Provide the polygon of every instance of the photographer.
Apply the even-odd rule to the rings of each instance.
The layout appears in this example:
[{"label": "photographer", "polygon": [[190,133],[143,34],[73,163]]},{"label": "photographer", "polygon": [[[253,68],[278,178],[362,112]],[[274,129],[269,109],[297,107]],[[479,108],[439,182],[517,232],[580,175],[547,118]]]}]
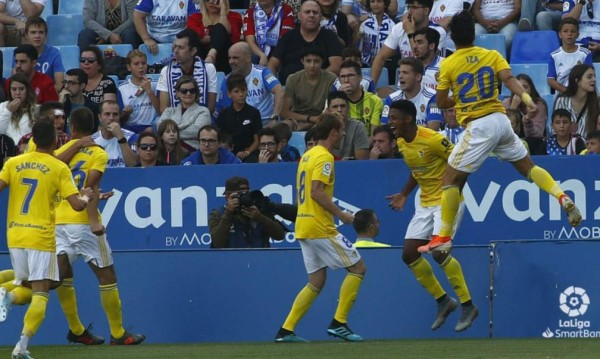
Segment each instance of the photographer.
[{"label": "photographer", "polygon": [[274,219],[272,214],[266,213],[263,204],[269,201],[258,191],[251,192],[248,180],[242,177],[232,177],[227,180],[225,186],[225,193],[226,203],[224,207],[213,210],[209,218],[209,227],[212,239],[211,248],[269,248],[269,237],[278,240],[283,240],[285,235],[284,227]]}]

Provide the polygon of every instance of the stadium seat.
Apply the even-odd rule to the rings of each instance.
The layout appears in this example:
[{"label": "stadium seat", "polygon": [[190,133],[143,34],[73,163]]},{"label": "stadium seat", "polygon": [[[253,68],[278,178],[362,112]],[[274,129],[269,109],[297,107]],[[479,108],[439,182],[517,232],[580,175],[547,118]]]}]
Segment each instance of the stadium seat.
[{"label": "stadium seat", "polygon": [[125,57],[127,57],[127,54],[133,49],[132,45],[128,44],[107,44],[105,45],[97,45],[100,50],[104,53],[104,51],[110,48],[112,48],[116,52],[118,56]]},{"label": "stadium seat", "polygon": [[117,75],[108,75],[108,77],[110,77],[114,82],[117,87],[119,86],[121,82],[118,77]]},{"label": "stadium seat", "polygon": [[158,52],[156,55],[152,55],[145,44],[140,44],[139,49],[147,55],[148,59],[148,64],[151,65],[155,64],[160,63],[164,60],[172,57],[172,44],[158,44]]},{"label": "stadium seat", "polygon": [[220,72],[217,72],[217,91],[220,92],[221,87],[225,77],[225,74],[226,73],[218,71]]},{"label": "stadium seat", "polygon": [[79,32],[84,28],[83,21],[83,15],[49,15],[46,20],[48,25],[48,31],[47,44],[51,46],[64,46],[77,44],[78,36]]},{"label": "stadium seat", "polygon": [[506,59],[506,43],[504,35],[500,34],[479,34],[481,35],[476,35],[474,44],[477,46],[498,51]]},{"label": "stadium seat", "polygon": [[56,46],[60,53],[65,71],[75,68],[79,68],[80,66],[79,59],[80,55],[80,51],[78,46],[74,45],[67,46]]},{"label": "stadium seat", "polygon": [[13,59],[13,54],[15,47],[1,47],[0,50],[2,53],[3,64],[2,73],[2,77],[6,79],[10,77],[11,76]]},{"label": "stadium seat", "polygon": [[523,64],[542,63],[548,63],[548,59],[551,52],[557,49],[560,45],[557,32],[553,31],[529,31],[525,32],[517,32],[514,37],[512,42],[510,63],[515,64],[519,63]]},{"label": "stadium seat", "polygon": [[[540,63],[538,64],[511,64],[512,72],[515,77],[519,74],[525,74],[531,77],[538,92],[541,96],[550,95],[550,88],[547,81],[547,77],[548,65]],[[506,97],[510,96],[510,90],[505,86],[503,86],[501,96]]]},{"label": "stadium seat", "polygon": [[53,15],[53,8],[52,3],[48,3],[50,4],[45,5],[43,10],[40,16],[45,20],[49,15]]},{"label": "stadium seat", "polygon": [[[593,68],[594,66],[596,76],[599,76],[600,72],[600,63],[595,63],[597,62],[593,63]],[[597,92],[600,92],[600,81],[597,80],[596,82],[596,86]]]},{"label": "stadium seat", "polygon": [[290,146],[296,147],[299,151],[302,156],[306,150],[306,146],[305,142],[304,137],[306,133],[305,131],[294,131],[293,133],[292,131],[292,136],[289,142],[288,142]]},{"label": "stadium seat", "polygon": [[[383,67],[378,81],[375,87],[377,89],[381,88],[389,85],[389,80],[388,69],[385,67]],[[362,75],[365,76],[370,76],[371,70],[371,68],[361,68]]]},{"label": "stadium seat", "polygon": [[[84,0],[60,0],[58,7],[58,14],[64,15],[67,14],[75,14],[79,15],[83,14]],[[49,5],[52,6],[52,2],[49,2]]]}]

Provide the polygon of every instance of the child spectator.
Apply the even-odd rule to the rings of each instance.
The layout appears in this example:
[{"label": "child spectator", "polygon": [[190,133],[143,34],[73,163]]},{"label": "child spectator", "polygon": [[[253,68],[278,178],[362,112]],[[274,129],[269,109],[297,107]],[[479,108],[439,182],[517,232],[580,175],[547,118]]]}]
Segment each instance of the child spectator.
[{"label": "child spectator", "polygon": [[587,147],[585,151],[581,152],[581,154],[600,154],[600,130],[591,131],[588,135],[587,143]]},{"label": "child spectator", "polygon": [[138,133],[148,128],[153,126],[157,118],[157,114],[160,109],[160,105],[159,100],[154,91],[151,80],[145,76],[148,69],[147,58],[146,54],[136,49],[129,52],[127,56],[127,70],[132,73],[130,78],[118,87],[120,97],[123,105],[123,111],[125,119],[124,128],[132,131]]},{"label": "child spectator", "polygon": [[182,148],[182,145],[179,136],[179,129],[177,123],[171,119],[166,119],[159,124],[157,132],[158,142],[158,155],[157,159],[167,165],[177,165],[190,154]]},{"label": "child spectator", "polygon": [[523,115],[519,110],[515,109],[507,109],[507,116],[510,120],[513,131],[519,138],[527,150],[529,152],[530,152],[528,144],[524,137],[523,119]]},{"label": "child spectator", "polygon": [[592,54],[588,49],[576,43],[579,33],[579,22],[575,19],[571,17],[567,17],[560,21],[558,35],[562,42],[561,46],[550,54],[548,65],[548,83],[551,88],[560,93],[564,93],[567,88],[569,75],[573,66],[583,63],[592,65]]},{"label": "child spectator", "polygon": [[247,83],[242,75],[235,74],[227,77],[227,94],[232,100],[232,105],[223,109],[220,113],[216,121],[217,125],[221,133],[230,133],[233,139],[233,153],[242,161],[251,153],[258,149],[258,133],[262,128],[262,121],[260,113],[257,109],[246,103],[247,89]]},{"label": "child spectator", "polygon": [[390,5],[390,0],[366,0],[367,11],[369,11],[368,18],[361,23],[357,35],[363,63],[370,67],[375,56],[380,50],[383,43],[390,33],[392,28],[395,24],[393,20],[386,13]]},{"label": "child spectator", "polygon": [[280,148],[281,146],[280,155],[282,162],[296,162],[300,160],[301,156],[300,151],[295,147],[290,145],[289,142],[292,137],[292,133],[291,129],[288,124],[284,122],[281,122],[274,126],[274,130],[277,134],[276,138],[279,138]]},{"label": "child spectator", "polygon": [[572,117],[570,112],[565,109],[557,109],[553,112],[552,119],[552,127],[554,134],[548,139],[547,148],[547,155],[575,155],[583,151],[586,147],[585,143],[579,135],[575,134],[571,134]]},{"label": "child spectator", "polygon": [[219,140],[220,144],[220,147],[227,150],[228,151],[232,152],[233,150],[233,137],[228,133],[221,133],[220,136]]}]

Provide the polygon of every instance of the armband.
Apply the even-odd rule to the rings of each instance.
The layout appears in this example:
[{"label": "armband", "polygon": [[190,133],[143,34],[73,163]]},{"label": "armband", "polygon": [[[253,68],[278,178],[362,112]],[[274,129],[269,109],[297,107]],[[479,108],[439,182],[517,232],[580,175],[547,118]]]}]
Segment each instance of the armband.
[{"label": "armband", "polygon": [[521,98],[523,102],[526,106],[533,104],[533,101],[531,97],[528,93],[524,92],[521,96]]}]

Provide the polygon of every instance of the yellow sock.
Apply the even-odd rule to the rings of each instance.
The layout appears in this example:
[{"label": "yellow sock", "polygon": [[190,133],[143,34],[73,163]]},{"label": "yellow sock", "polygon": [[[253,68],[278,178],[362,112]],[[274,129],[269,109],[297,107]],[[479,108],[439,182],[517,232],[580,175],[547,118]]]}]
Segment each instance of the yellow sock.
[{"label": "yellow sock", "polygon": [[7,292],[11,292],[13,290],[18,286],[13,283],[14,281],[12,280],[11,280],[4,282],[0,282],[1,283],[0,286],[1,287],[5,288]]},{"label": "yellow sock", "polygon": [[455,186],[447,186],[442,189],[441,206],[441,225],[440,229],[439,236],[448,237],[452,237],[456,217],[458,210],[460,202],[460,196],[461,198],[459,187]]},{"label": "yellow sock", "polygon": [[113,338],[121,338],[124,334],[124,329],[122,325],[122,314],[121,301],[116,283],[108,285],[100,285],[100,290],[101,302],[108,320],[111,334]]},{"label": "yellow sock", "polygon": [[286,319],[282,327],[287,330],[294,331],[295,327],[299,321],[305,314],[311,306],[313,302],[321,291],[310,284],[307,284],[298,294]]},{"label": "yellow sock", "polygon": [[32,298],[33,294],[32,289],[21,286],[15,286],[15,287],[11,292],[11,293],[13,297],[13,304],[20,305],[24,305],[32,302]]},{"label": "yellow sock", "polygon": [[81,322],[78,313],[76,294],[73,285],[73,278],[67,278],[63,280],[62,285],[56,289],[56,293],[63,312],[68,323],[69,328],[73,334],[78,335],[83,334],[85,328]]},{"label": "yellow sock", "polygon": [[445,273],[452,287],[459,298],[460,302],[464,303],[472,299],[471,298],[462,270],[460,263],[453,257],[449,255],[446,259],[441,265],[441,267]]},{"label": "yellow sock", "polygon": [[433,272],[432,268],[429,262],[423,257],[419,257],[418,259],[409,265],[409,269],[413,272],[417,280],[436,300],[446,294]]},{"label": "yellow sock", "polygon": [[347,323],[347,318],[350,311],[354,303],[363,280],[363,275],[356,274],[352,273],[348,273],[345,278],[340,288],[339,300],[334,317],[335,320],[341,323]]},{"label": "yellow sock", "polygon": [[533,181],[538,187],[547,192],[556,198],[558,198],[562,195],[564,195],[564,193],[550,174],[544,169],[538,166],[534,166],[529,173],[529,179]]},{"label": "yellow sock", "polygon": [[3,283],[14,280],[14,271],[12,270],[2,270],[4,271],[0,271],[0,283]]},{"label": "yellow sock", "polygon": [[24,325],[23,329],[22,334],[30,337],[34,336],[41,324],[45,318],[45,313],[48,301],[48,293],[38,292],[33,293],[31,303],[24,317]]}]

